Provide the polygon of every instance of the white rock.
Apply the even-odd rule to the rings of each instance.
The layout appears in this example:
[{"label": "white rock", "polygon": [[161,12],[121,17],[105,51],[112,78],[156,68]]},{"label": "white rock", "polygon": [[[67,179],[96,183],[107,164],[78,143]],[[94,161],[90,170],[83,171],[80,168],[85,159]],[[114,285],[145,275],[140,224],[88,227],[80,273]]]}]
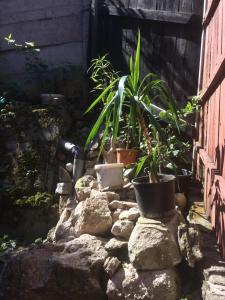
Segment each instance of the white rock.
[{"label": "white rock", "polygon": [[111,213],[108,207],[108,202],[103,199],[99,199],[91,198],[86,200],[79,203],[74,212],[75,228],[76,235],[79,236],[85,233],[95,235],[99,235],[107,233],[111,228],[112,224],[112,220]]},{"label": "white rock", "polygon": [[116,257],[108,257],[105,261],[104,265],[104,269],[107,274],[108,274],[110,278],[114,275],[121,265],[121,261]]},{"label": "white rock", "polygon": [[84,201],[85,200],[90,197],[91,193],[91,188],[89,187],[84,187],[80,188],[76,188],[76,193],[78,202]]},{"label": "white rock", "polygon": [[111,232],[114,236],[126,239],[128,240],[134,227],[134,223],[128,220],[119,220],[115,222],[111,230]]},{"label": "white rock", "polygon": [[107,199],[109,203],[115,200],[120,200],[120,198],[119,194],[118,194],[114,192],[106,191],[108,192],[102,192],[98,190],[94,189],[93,190],[92,188],[90,197],[94,197],[99,198],[103,197]]},{"label": "white rock", "polygon": [[53,241],[57,241],[56,242],[63,239],[64,240],[72,236],[75,237],[73,225],[71,221],[71,211],[67,209],[64,209],[56,226],[54,232],[53,237]]},{"label": "white rock", "polygon": [[146,224],[137,223],[130,237],[128,244],[129,259],[136,269],[141,270],[158,270],[162,269],[171,268],[181,262],[181,257],[179,249],[177,242],[174,237],[173,233],[163,223],[159,223],[157,220],[155,224],[153,219],[151,224],[147,219]]},{"label": "white rock", "polygon": [[124,240],[121,240],[117,238],[112,238],[105,244],[105,248],[111,256],[117,257],[119,259],[123,261],[125,260],[126,262],[128,259],[128,242]]},{"label": "white rock", "polygon": [[151,299],[160,300],[173,300],[178,299],[179,295],[179,291],[178,278],[176,273],[173,269],[169,269],[152,271],[146,271],[138,272],[132,265],[128,264],[123,264],[122,268],[120,268],[108,282],[107,287],[107,292],[108,300],[147,300]]},{"label": "white rock", "polygon": [[96,181],[96,178],[92,176],[88,175],[86,175],[78,179],[75,185],[76,190],[78,188],[90,187],[91,184]]},{"label": "white rock", "polygon": [[120,214],[124,211],[122,209],[118,209],[112,212],[112,218],[114,224],[118,219],[119,221],[119,218]]},{"label": "white rock", "polygon": [[62,195],[70,195],[72,192],[72,183],[68,182],[61,182],[63,183],[58,183],[57,186],[55,193]]},{"label": "white rock", "polygon": [[138,219],[140,215],[138,208],[135,207],[131,208],[132,209],[122,211],[119,217],[120,220],[128,219],[130,221],[134,221],[135,223]]}]

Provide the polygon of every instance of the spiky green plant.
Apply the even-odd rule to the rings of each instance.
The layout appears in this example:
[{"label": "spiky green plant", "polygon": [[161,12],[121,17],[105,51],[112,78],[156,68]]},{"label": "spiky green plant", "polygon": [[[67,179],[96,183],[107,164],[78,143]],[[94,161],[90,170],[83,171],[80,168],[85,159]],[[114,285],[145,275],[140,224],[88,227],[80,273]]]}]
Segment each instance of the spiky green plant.
[{"label": "spiky green plant", "polygon": [[162,100],[169,110],[174,119],[177,120],[177,107],[175,102],[170,95],[169,90],[165,82],[160,79],[156,74],[152,73],[147,74],[144,78],[141,78],[140,66],[141,48],[141,36],[139,30],[138,39],[135,57],[131,56],[130,59],[129,74],[115,79],[109,84],[93,102],[87,110],[86,113],[91,111],[98,105],[103,103],[103,108],[96,122],[92,128],[86,142],[86,147],[95,138],[101,126],[104,125],[103,135],[101,141],[100,152],[103,149],[106,139],[111,131],[111,139],[112,145],[115,144],[119,134],[119,131],[122,120],[126,119],[129,123],[129,128],[133,129],[132,135],[137,137],[137,127],[139,128],[138,136],[139,142],[143,136],[147,146],[147,155],[143,159],[142,163],[148,160],[150,165],[150,181],[157,181],[157,172],[154,164],[156,153],[152,146],[151,132],[149,132],[147,124],[151,124],[151,127],[159,133],[161,139],[163,139],[163,133],[157,116],[153,113],[152,104],[157,100]]}]

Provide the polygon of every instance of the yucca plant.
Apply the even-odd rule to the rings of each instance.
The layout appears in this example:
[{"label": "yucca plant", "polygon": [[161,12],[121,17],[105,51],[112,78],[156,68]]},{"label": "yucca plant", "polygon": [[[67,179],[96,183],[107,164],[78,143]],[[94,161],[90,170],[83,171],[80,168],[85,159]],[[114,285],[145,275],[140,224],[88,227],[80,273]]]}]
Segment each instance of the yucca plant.
[{"label": "yucca plant", "polygon": [[150,182],[155,182],[158,180],[156,167],[154,165],[155,158],[156,153],[153,149],[152,139],[148,124],[150,124],[152,129],[159,133],[160,139],[164,138],[160,123],[157,114],[155,114],[153,105],[158,100],[163,101],[165,106],[168,108],[172,116],[176,119],[177,117],[177,110],[176,103],[170,95],[169,90],[165,82],[161,80],[158,76],[152,73],[147,74],[144,78],[141,78],[140,66],[141,46],[141,37],[139,31],[135,57],[131,56],[130,59],[129,74],[125,76],[119,77],[112,81],[93,102],[87,110],[86,112],[89,112],[95,108],[98,104],[103,104],[103,108],[87,139],[86,144],[87,146],[93,140],[99,131],[100,127],[104,124],[104,128],[101,142],[100,153],[103,149],[105,141],[109,136],[109,132],[111,129],[111,141],[113,146],[116,143],[121,125],[124,119],[129,121],[128,127],[133,131],[131,136],[138,136],[139,141],[141,141],[143,137],[146,142],[146,156],[144,156],[138,168],[140,169],[144,162],[149,161],[150,171]]}]

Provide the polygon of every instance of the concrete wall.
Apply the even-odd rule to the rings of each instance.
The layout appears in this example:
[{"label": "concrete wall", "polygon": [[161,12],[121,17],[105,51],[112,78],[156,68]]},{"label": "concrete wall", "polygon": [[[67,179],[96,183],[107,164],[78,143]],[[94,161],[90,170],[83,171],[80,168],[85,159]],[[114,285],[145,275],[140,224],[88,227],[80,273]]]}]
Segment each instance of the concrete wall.
[{"label": "concrete wall", "polygon": [[90,0],[0,0],[0,42],[1,46],[0,53],[0,76],[11,77],[19,76],[25,72],[24,56],[11,49],[3,39],[11,33],[18,43],[26,41],[34,41],[41,50],[40,55],[48,64],[56,65],[60,65],[68,62],[86,69],[88,32],[89,24]]}]

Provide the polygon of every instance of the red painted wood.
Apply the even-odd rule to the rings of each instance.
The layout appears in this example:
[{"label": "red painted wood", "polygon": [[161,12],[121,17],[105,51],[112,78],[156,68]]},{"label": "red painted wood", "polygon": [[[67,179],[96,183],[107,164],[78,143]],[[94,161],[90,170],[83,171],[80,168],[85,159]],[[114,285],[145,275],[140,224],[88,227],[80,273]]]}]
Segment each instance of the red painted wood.
[{"label": "red painted wood", "polygon": [[210,218],[216,234],[218,243],[225,259],[225,161],[225,71],[225,0],[208,0],[203,24],[203,28],[205,36],[204,43],[204,50],[202,74],[199,86],[202,95],[201,108],[199,117],[198,132],[198,141],[196,141],[196,176],[204,182],[204,196],[206,212]]}]

